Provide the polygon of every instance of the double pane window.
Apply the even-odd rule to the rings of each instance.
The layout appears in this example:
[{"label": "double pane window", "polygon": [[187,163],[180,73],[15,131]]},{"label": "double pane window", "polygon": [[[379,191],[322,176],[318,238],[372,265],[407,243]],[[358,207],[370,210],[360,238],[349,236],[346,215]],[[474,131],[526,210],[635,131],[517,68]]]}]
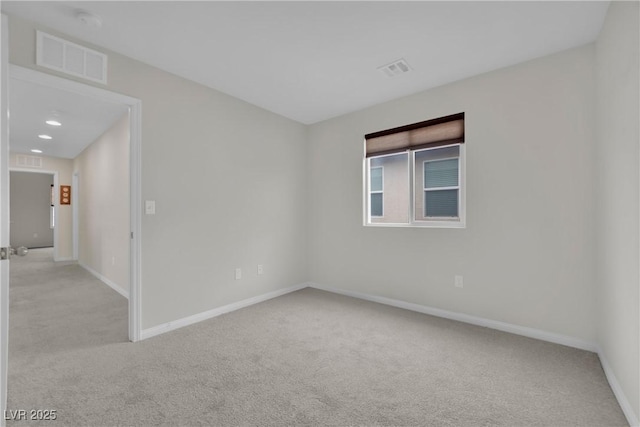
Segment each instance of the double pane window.
[{"label": "double pane window", "polygon": [[371,168],[370,173],[370,205],[371,217],[383,217],[384,209],[383,210],[384,202],[384,168],[381,166]]},{"label": "double pane window", "polygon": [[[437,119],[438,130],[429,129],[429,125],[408,131],[404,128],[398,132],[385,131],[381,136],[375,135],[367,137],[366,144],[366,211],[365,225],[398,225],[452,227],[464,227],[464,118],[463,114],[444,121]],[[429,138],[434,139],[434,134],[441,139],[425,143]]]},{"label": "double pane window", "polygon": [[455,146],[418,151],[414,153],[415,159],[416,192],[415,197],[416,201],[415,212],[415,220],[420,221],[432,219],[454,219],[459,218],[460,196],[460,145]]}]

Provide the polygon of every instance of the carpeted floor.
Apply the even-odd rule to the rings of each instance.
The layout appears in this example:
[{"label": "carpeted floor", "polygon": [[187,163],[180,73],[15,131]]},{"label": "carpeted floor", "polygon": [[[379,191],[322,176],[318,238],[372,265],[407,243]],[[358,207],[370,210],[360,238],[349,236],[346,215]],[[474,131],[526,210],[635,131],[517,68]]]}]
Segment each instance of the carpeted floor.
[{"label": "carpeted floor", "polygon": [[268,425],[521,426],[626,426],[626,421],[605,378],[596,354],[311,289],[296,292],[135,344],[127,342],[127,301],[76,265],[55,265],[44,251],[32,251],[28,260],[12,259],[9,379],[9,409],[56,409],[58,420],[51,422],[8,421],[8,425],[107,426]]}]

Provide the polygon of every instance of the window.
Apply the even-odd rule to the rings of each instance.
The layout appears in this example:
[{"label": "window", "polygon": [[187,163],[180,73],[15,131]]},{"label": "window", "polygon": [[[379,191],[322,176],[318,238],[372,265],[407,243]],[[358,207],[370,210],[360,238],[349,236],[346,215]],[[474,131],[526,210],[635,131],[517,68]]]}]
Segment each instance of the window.
[{"label": "window", "polygon": [[382,166],[378,166],[376,167],[372,167],[370,171],[370,213],[371,217],[383,217],[384,209],[383,211],[384,189],[384,170]]},{"label": "window", "polygon": [[[368,158],[369,169],[368,210],[369,214],[368,221],[372,223],[384,224],[407,223],[409,219],[407,207],[409,202],[408,159],[408,153],[398,153]],[[375,182],[379,173],[381,178],[379,182]],[[382,191],[376,193],[377,187]],[[382,185],[379,188],[374,185]]]},{"label": "window", "polygon": [[464,113],[454,115],[367,135],[365,139],[366,204],[365,217],[365,225],[452,227],[465,227],[464,184]]},{"label": "window", "polygon": [[415,199],[415,221],[441,220],[455,220],[459,219],[460,183],[460,145],[414,151],[414,168],[417,181]]}]

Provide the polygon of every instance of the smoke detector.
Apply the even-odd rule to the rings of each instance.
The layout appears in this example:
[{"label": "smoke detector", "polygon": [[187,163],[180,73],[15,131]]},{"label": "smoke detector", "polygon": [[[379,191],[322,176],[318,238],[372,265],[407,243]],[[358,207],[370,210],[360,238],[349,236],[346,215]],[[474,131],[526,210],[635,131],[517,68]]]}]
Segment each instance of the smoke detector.
[{"label": "smoke detector", "polygon": [[381,72],[388,77],[392,77],[409,72],[411,69],[405,60],[401,58],[401,59],[397,60],[385,65],[376,68]]},{"label": "smoke detector", "polygon": [[100,17],[85,10],[77,10],[75,16],[78,21],[89,27],[96,28],[100,28],[102,25],[102,21]]}]

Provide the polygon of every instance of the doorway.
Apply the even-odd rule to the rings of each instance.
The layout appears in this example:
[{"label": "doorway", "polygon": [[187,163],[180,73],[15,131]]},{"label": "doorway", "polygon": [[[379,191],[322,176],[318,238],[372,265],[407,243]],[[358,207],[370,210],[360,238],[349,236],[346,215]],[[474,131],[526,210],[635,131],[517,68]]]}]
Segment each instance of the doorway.
[{"label": "doorway", "polygon": [[53,248],[52,259],[56,259],[56,243],[57,239],[56,214],[54,191],[57,187],[57,173],[52,171],[39,171],[10,169],[10,246],[14,248],[23,247],[30,249]]},{"label": "doorway", "polygon": [[[78,260],[86,270],[128,298],[128,335],[130,341],[138,341],[140,336],[139,254],[140,204],[139,178],[140,168],[140,128],[141,124],[140,107],[140,100],[87,85],[14,65],[9,65],[10,89],[13,84],[31,84],[56,91],[65,93],[69,96],[89,98],[98,103],[118,105],[124,108],[127,114],[119,123],[122,132],[126,132],[128,139],[126,148],[127,162],[122,162],[126,169],[128,192],[120,192],[128,195],[124,218],[125,236],[124,247],[112,248],[109,255],[91,253],[83,258],[83,245],[87,254],[93,248],[102,248],[104,242],[83,241],[83,232],[88,235],[87,228],[96,224],[87,225],[97,212],[106,210],[100,207],[101,199],[90,199],[94,194],[83,179],[98,181],[101,177],[90,177],[94,167],[82,169],[82,162],[76,161],[80,156],[91,157],[91,153],[86,154],[90,147],[74,157],[66,156],[71,163],[65,183],[61,182],[62,176],[58,174],[59,185],[69,183],[71,194],[71,202],[66,206],[61,206],[58,199],[55,214],[58,220],[62,220],[61,216],[68,215],[68,229],[63,236],[66,244],[62,245],[63,235],[58,232],[57,259],[61,261]],[[114,287],[115,282],[95,266],[109,268],[118,265],[126,268],[124,274],[126,286]],[[20,168],[15,152],[11,157],[11,166]],[[64,116],[65,112],[63,107],[58,111],[51,111],[55,115]],[[98,237],[110,235],[108,230],[101,230]],[[48,148],[53,146],[46,140],[41,144]],[[82,192],[86,190],[85,197],[78,191],[81,186]],[[36,152],[45,150],[41,147],[35,147]],[[30,157],[23,149],[23,156]],[[41,168],[46,169],[46,164],[40,164]],[[94,211],[82,211],[91,207]],[[61,187],[56,184],[56,192]],[[93,159],[101,157],[93,155]]]},{"label": "doorway", "polygon": [[55,208],[53,193],[55,187],[54,180],[54,173],[11,170],[10,175],[10,188],[9,192],[11,197],[9,214],[11,230],[10,246],[16,248],[23,246],[30,249],[45,248],[54,248]]}]

